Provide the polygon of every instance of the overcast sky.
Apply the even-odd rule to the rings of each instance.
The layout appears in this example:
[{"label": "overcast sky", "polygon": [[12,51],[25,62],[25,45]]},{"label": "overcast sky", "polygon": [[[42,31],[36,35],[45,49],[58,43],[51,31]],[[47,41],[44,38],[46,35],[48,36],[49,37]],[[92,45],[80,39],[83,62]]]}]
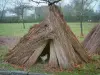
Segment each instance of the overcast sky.
[{"label": "overcast sky", "polygon": [[[14,4],[17,0],[0,0],[0,9],[2,9],[1,5],[2,6],[2,4],[4,4],[5,1],[8,1],[7,5],[6,5],[6,8],[14,8],[14,6],[15,4]],[[29,0],[22,0],[23,2],[25,2],[25,3],[29,3],[30,5],[32,5],[32,6],[42,6],[42,5],[47,5],[47,4],[43,4],[43,3],[38,5],[37,3],[34,3],[34,2],[29,2]],[[71,0],[63,0],[61,1],[63,7],[63,5],[67,5],[67,4],[70,4],[70,2]],[[96,3],[95,2],[92,4],[93,7],[95,5],[94,10],[97,10],[98,7],[98,4],[99,4],[100,0],[98,1],[98,3]],[[34,1],[41,1],[41,0],[34,0]],[[21,1],[21,0],[18,1]],[[96,5],[95,4],[96,4]]]}]

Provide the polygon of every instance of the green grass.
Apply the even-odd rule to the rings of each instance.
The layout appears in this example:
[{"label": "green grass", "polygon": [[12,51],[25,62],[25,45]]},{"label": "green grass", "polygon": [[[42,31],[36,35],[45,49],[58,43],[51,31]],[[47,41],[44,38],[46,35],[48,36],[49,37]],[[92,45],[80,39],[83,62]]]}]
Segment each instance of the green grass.
[{"label": "green grass", "polygon": [[[1,23],[0,26],[0,37],[1,35],[4,36],[22,36],[27,33],[30,27],[34,24],[36,23],[25,23],[26,28],[24,29],[23,30],[23,25],[21,23],[17,24],[19,23]],[[66,72],[53,72],[52,74],[52,72],[49,74],[60,75],[100,75],[100,69],[96,69],[96,64],[98,63],[87,63],[89,64],[84,64],[84,65],[83,67],[79,69],[75,69],[74,71],[70,72],[64,71]],[[15,68],[11,65],[3,62],[5,61],[3,60],[6,53],[8,52],[7,47],[3,46],[0,46],[0,68],[10,70],[21,70],[23,69]],[[78,23],[68,23],[68,24],[71,28],[72,30],[75,34],[80,40],[82,40],[85,38],[79,37],[80,35],[80,24]],[[49,72],[45,72],[43,68],[44,68],[43,65],[39,64],[35,65],[35,66],[30,68],[29,71],[32,72],[37,72],[41,73],[40,72],[44,73],[48,73]],[[91,29],[96,23],[83,23],[83,27],[84,35],[87,35],[88,33]],[[94,56],[93,58],[95,61],[100,60],[100,56]]]},{"label": "green grass", "polygon": [[[68,24],[72,30],[75,34],[75,35],[80,36],[80,23],[68,23]],[[96,23],[83,23],[83,30],[85,36]]]},{"label": "green grass", "polygon": [[[100,75],[100,69],[98,69],[96,67],[98,63],[100,64],[100,62],[95,62],[95,63],[93,62],[86,64],[83,65],[83,67],[76,69],[74,71],[71,72],[58,72],[58,73],[56,73],[56,75]],[[98,60],[100,60],[100,59],[96,59],[96,61]],[[100,66],[99,64],[98,66]],[[100,55],[99,58],[100,58]],[[97,56],[98,57],[98,56]]]},{"label": "green grass", "polygon": [[9,70],[18,70],[16,69],[11,66],[11,65],[4,62],[4,57],[8,51],[7,49],[8,48],[4,46],[0,46],[0,69]]},{"label": "green grass", "polygon": [[[30,27],[34,24],[36,23],[25,23],[26,28],[24,30],[23,27],[22,23],[0,23],[0,35],[9,36],[22,36],[27,33]],[[76,23],[68,23],[69,27],[70,26],[72,30],[75,34],[75,35],[80,36],[80,23],[74,22]],[[83,29],[85,36],[93,26],[94,25],[97,23],[83,23]]]},{"label": "green grass", "polygon": [[20,23],[1,23],[0,26],[0,35],[9,36],[23,36],[26,32],[27,34],[27,32],[30,27],[30,26],[34,25],[31,23],[27,23],[25,24],[26,28],[24,29],[23,30],[23,25]]}]

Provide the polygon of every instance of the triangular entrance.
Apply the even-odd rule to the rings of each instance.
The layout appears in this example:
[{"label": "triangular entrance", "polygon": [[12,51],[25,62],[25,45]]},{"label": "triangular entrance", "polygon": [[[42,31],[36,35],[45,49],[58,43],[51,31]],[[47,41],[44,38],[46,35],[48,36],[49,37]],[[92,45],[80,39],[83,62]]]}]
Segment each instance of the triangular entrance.
[{"label": "triangular entrance", "polygon": [[42,64],[47,63],[48,63],[50,58],[50,44],[51,40],[49,40],[47,44],[40,55],[37,60],[37,62],[44,63]]}]

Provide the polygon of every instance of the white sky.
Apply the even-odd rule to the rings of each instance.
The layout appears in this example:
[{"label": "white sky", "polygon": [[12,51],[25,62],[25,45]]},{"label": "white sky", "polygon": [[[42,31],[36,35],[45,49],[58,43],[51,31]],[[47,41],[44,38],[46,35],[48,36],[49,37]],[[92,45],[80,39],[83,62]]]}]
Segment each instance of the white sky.
[{"label": "white sky", "polygon": [[[10,8],[14,7],[14,3],[18,0],[8,0],[8,1],[7,6],[5,7],[10,7]],[[38,4],[33,2],[29,2],[29,0],[22,0],[22,2],[29,3],[34,6],[38,6]],[[62,0],[61,3],[62,1],[64,5],[69,3],[70,0]],[[5,1],[7,1],[7,0],[0,0],[0,5],[4,4]],[[42,3],[40,4],[39,5],[39,6],[46,5],[48,4]],[[36,1],[42,1],[40,0],[33,0]],[[19,0],[19,1],[20,1],[21,0]]]},{"label": "white sky", "polygon": [[[0,0],[0,9],[2,9],[1,5],[4,4],[5,1],[8,1],[6,8],[14,8],[15,3],[14,5],[15,1],[18,1],[16,0]],[[29,2],[29,0],[18,0],[26,3],[28,3],[33,6],[39,6],[46,5],[48,4],[43,4],[43,3],[38,5],[38,4],[33,2]],[[69,4],[71,0],[63,0],[61,1],[62,5],[63,6]],[[96,11],[98,7],[97,7],[100,1],[100,0],[99,0],[97,4],[96,2],[96,6],[94,8],[95,12]],[[92,5],[93,7],[95,5],[95,1]],[[42,1],[40,0],[33,0],[36,1]]]},{"label": "white sky", "polygon": [[[34,6],[38,6],[47,5],[46,3],[41,3],[38,5],[37,3],[31,2],[29,3]],[[68,4],[69,4],[70,0],[64,0],[60,1],[63,2],[63,5]],[[22,0],[27,3],[30,1],[26,0]],[[42,0],[35,0],[33,1],[38,1],[38,2]]]},{"label": "white sky", "polygon": [[[2,10],[2,4],[4,4],[5,1],[8,1],[8,3],[6,4],[6,10],[7,8],[14,8],[16,3],[15,3],[17,0],[0,0],[0,10]],[[18,1],[21,1],[25,3],[29,3],[30,5],[32,5],[32,6],[42,6],[42,5],[48,5],[44,3],[42,3],[38,5],[37,3],[34,3],[34,2],[29,2],[29,0],[18,0]],[[63,7],[64,5],[70,4],[70,2],[71,0],[62,0],[61,2],[58,3],[62,4]],[[94,6],[95,5],[95,7],[93,7],[94,8],[94,11],[97,11],[98,10],[98,4],[99,4],[100,0],[98,1],[98,3],[95,3],[95,2],[91,5]],[[11,15],[15,15],[15,14],[12,14],[10,15],[10,13],[8,12],[6,13],[6,15],[12,16]],[[28,13],[30,13],[30,14],[33,13],[33,11],[28,11]],[[34,1],[41,1],[41,0],[34,0]],[[96,5],[95,4],[96,4]]]}]

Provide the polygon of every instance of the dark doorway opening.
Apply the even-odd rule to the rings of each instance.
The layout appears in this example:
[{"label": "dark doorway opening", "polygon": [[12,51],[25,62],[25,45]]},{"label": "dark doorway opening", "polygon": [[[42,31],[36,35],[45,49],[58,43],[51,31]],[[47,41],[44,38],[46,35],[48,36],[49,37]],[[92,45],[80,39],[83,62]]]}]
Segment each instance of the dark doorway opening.
[{"label": "dark doorway opening", "polygon": [[49,61],[50,57],[50,41],[52,40],[49,40],[46,46],[41,54],[38,58],[37,62],[40,63],[47,63]]}]

